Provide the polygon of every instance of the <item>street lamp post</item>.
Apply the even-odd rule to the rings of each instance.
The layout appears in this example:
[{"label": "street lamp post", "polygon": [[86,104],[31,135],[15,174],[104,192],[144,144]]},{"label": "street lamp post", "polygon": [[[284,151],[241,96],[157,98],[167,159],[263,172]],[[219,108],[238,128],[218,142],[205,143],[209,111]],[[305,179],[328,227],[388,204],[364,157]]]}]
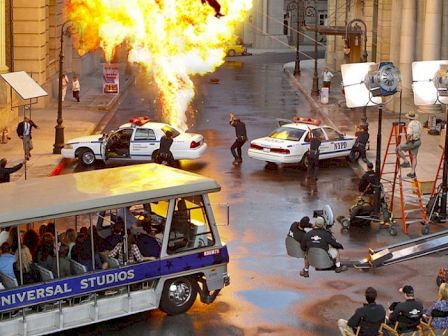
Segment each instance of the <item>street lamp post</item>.
[{"label": "street lamp post", "polygon": [[315,7],[313,6],[307,6],[305,10],[306,16],[313,16],[314,14],[315,20],[315,24],[314,45],[314,71],[313,78],[311,95],[316,96],[320,95],[319,94],[319,82],[317,66],[318,66],[318,49],[317,42],[318,34],[317,30],[318,24],[318,13]]},{"label": "street lamp post", "polygon": [[[348,31],[350,27],[350,32],[352,29],[352,25],[355,23],[354,29],[358,29],[360,28],[358,24],[356,23],[359,23],[363,25],[364,29],[362,32],[364,36],[364,45],[362,57],[362,62],[367,62],[368,55],[367,50],[367,26],[365,22],[363,20],[359,19],[354,19],[349,22],[346,25],[345,40],[348,45]],[[367,108],[365,105],[363,108],[363,116],[361,120],[363,124],[368,125],[367,116]]]},{"label": "street lamp post", "polygon": [[[294,72],[294,76],[300,76],[301,72],[300,65],[300,30],[301,26],[300,15],[300,2],[303,0],[298,0],[288,3],[287,8],[288,13],[292,12],[292,11],[296,10],[297,19],[296,36],[296,54]],[[292,20],[292,16],[291,14],[291,18]]]},{"label": "street lamp post", "polygon": [[[58,93],[58,99],[57,120],[57,124],[55,127],[55,142],[53,146],[53,154],[60,154],[62,149],[64,145],[64,131],[62,113],[62,80],[63,68],[64,50],[63,45],[64,39],[64,35],[66,32],[66,26],[68,24],[72,21],[68,20],[63,23],[61,27],[60,42],[59,65],[59,70]],[[70,26],[67,27],[68,29]]]}]

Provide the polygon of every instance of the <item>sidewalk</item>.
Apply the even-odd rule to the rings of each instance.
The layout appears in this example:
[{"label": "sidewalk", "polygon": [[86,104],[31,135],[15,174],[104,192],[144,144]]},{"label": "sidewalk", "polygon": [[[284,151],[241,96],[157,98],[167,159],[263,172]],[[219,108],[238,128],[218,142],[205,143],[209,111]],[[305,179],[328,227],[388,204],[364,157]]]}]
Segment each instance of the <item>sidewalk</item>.
[{"label": "sidewalk", "polygon": [[[302,93],[309,102],[324,123],[337,128],[344,132],[353,134],[362,117],[362,108],[356,109],[350,109],[345,106],[345,98],[342,93],[342,77],[340,72],[334,73],[328,105],[320,103],[320,97],[315,97],[311,96],[312,80],[314,69],[314,65],[313,61],[301,61],[301,74],[299,78],[293,77],[294,62],[288,63],[284,65],[284,70],[289,73],[292,86]],[[419,151],[418,158],[418,163],[416,173],[419,181],[423,182],[434,180],[440,158],[442,153],[442,149],[439,145],[441,140],[439,136],[432,136],[427,134],[427,129],[423,129],[422,138],[422,144]],[[375,162],[378,124],[378,109],[375,107],[367,107],[367,117],[369,125],[370,141],[370,149],[367,153],[367,157],[371,162]],[[398,114],[387,110],[383,110],[381,146],[382,149],[381,160],[383,160],[385,151],[393,122],[398,121]],[[322,71],[325,66],[325,60],[320,59],[318,63],[319,84],[320,88],[322,84]],[[402,110],[403,116],[409,111]],[[363,168],[365,169],[365,164],[359,161]],[[402,120],[408,122],[404,116]],[[332,111],[339,110],[337,114]],[[407,174],[407,169],[402,170]]]},{"label": "sidewalk", "polygon": [[[124,96],[128,87],[133,84],[133,77],[124,75],[124,71],[120,71],[120,93],[116,95],[102,94],[102,68],[87,76],[80,78],[81,87],[80,104],[74,100],[69,89],[63,103],[63,122],[65,141],[74,138],[100,132],[114,114],[114,108]],[[53,101],[50,106],[43,108],[31,108],[31,118],[40,128],[33,130],[33,145],[32,156],[26,165],[26,179],[47,176],[57,167],[63,165],[61,154],[52,154],[55,137],[55,130],[57,115],[57,101]],[[24,153],[21,139],[16,134],[15,129],[10,129],[11,140],[6,144],[0,144],[0,156],[8,159],[8,167],[23,161]],[[11,175],[11,181],[25,180],[25,166],[17,172]]]}]

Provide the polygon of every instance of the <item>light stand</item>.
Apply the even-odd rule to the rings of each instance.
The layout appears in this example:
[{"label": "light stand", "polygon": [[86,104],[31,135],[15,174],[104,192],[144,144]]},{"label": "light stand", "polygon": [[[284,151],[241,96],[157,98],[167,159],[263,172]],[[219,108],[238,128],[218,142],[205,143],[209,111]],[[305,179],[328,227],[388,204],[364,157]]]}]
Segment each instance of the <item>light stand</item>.
[{"label": "light stand", "polygon": [[70,23],[72,20],[68,20],[63,23],[61,27],[60,42],[59,65],[59,70],[58,93],[58,99],[57,120],[57,124],[55,127],[55,142],[53,146],[53,154],[60,154],[61,150],[64,146],[64,132],[62,112],[62,79],[63,69],[64,49],[63,47],[65,31],[66,24]]},{"label": "light stand", "polygon": [[[445,138],[444,153],[443,172],[442,176],[441,197],[441,203],[439,216],[442,220],[446,221],[447,213],[447,193],[448,163],[448,146],[447,125],[446,123],[445,128]],[[448,104],[445,104],[445,109],[447,121],[448,123]]]}]

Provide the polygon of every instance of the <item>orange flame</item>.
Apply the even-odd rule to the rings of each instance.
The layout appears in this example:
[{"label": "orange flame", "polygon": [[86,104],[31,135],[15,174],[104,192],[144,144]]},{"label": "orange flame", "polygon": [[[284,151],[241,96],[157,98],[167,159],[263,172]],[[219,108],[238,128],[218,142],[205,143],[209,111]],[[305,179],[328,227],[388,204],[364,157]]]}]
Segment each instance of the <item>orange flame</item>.
[{"label": "orange flame", "polygon": [[169,123],[183,129],[187,128],[185,113],[194,95],[194,85],[189,76],[197,74],[203,75],[214,70],[224,62],[225,53],[224,46],[235,40],[235,30],[238,24],[243,21],[254,0],[220,0],[222,17],[217,20],[213,8],[197,0],[71,0],[67,6],[69,18],[78,25],[79,30],[82,31],[82,50],[93,50],[101,46],[108,61],[112,59],[116,47],[125,41],[130,48],[129,61],[143,64],[154,78],[161,93],[165,117]]}]

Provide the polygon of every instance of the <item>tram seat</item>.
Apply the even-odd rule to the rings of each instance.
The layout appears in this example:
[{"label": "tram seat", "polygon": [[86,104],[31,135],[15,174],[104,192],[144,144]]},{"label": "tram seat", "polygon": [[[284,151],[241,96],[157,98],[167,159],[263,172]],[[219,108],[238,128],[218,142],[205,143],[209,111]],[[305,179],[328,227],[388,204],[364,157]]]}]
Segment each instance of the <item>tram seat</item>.
[{"label": "tram seat", "polygon": [[0,281],[4,286],[7,289],[18,287],[18,284],[17,279],[11,277],[1,272],[0,273]]},{"label": "tram seat", "polygon": [[39,272],[42,281],[49,281],[54,279],[54,277],[53,272],[37,264],[33,264],[33,267]]},{"label": "tram seat", "polygon": [[334,266],[334,262],[333,261],[328,254],[329,253],[325,250],[320,248],[310,248],[307,255],[310,265],[316,268],[317,269],[322,269],[320,270],[328,269],[332,268]]},{"label": "tram seat", "polygon": [[300,243],[290,236],[287,236],[285,240],[286,249],[289,256],[297,258],[303,258],[305,257],[305,253],[301,248]]},{"label": "tram seat", "polygon": [[105,259],[105,260],[108,264],[110,268],[118,268],[120,265],[118,259],[106,256]]},{"label": "tram seat", "polygon": [[71,273],[74,275],[78,275],[83,274],[87,272],[87,268],[83,265],[72,259],[70,259],[70,261]]}]

